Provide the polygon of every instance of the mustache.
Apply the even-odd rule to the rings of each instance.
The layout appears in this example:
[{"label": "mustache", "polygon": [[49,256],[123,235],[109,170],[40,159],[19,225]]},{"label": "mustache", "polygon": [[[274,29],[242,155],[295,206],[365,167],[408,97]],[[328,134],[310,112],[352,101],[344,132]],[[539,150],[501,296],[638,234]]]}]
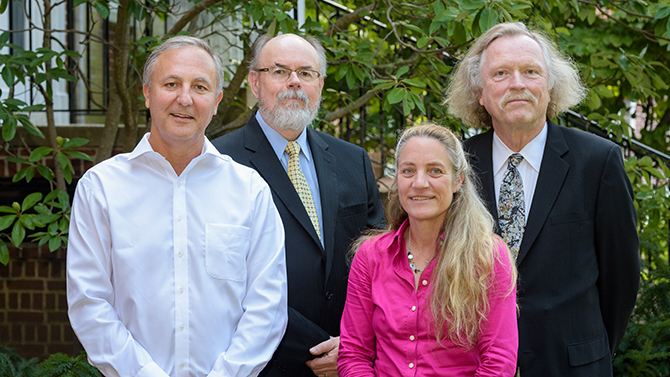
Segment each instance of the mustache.
[{"label": "mustache", "polygon": [[307,105],[309,104],[309,99],[305,92],[301,90],[297,89],[293,89],[291,90],[287,90],[280,92],[277,96],[277,100],[278,102],[282,101],[286,99],[298,99],[302,101]]},{"label": "mustache", "polygon": [[519,93],[520,92],[509,92],[504,95],[499,102],[499,106],[502,111],[504,107],[508,102],[516,100],[525,100],[530,101],[534,104],[537,104],[538,102],[537,98],[529,91],[527,89],[523,89],[523,91]]}]

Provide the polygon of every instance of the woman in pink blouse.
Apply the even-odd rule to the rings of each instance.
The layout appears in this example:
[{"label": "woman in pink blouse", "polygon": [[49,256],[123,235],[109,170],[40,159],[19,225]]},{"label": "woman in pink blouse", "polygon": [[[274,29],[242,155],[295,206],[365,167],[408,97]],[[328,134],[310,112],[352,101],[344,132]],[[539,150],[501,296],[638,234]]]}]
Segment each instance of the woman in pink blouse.
[{"label": "woman in pink blouse", "polygon": [[457,138],[445,128],[430,124],[407,129],[400,138],[396,150],[397,173],[394,188],[390,194],[387,216],[391,229],[373,237],[365,236],[354,257],[349,278],[348,293],[342,320],[338,367],[339,376],[450,376],[513,376],[515,372],[518,342],[516,312],[516,270],[508,249],[502,240],[493,234],[493,221],[478,196],[465,155]]}]

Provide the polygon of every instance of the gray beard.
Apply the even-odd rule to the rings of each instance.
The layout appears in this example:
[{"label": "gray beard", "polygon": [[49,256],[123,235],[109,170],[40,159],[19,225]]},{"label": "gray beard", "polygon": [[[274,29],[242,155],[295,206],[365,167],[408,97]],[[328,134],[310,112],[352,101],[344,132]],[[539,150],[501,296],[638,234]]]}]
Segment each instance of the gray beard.
[{"label": "gray beard", "polygon": [[[314,110],[310,110],[309,99],[303,91],[299,90],[287,90],[280,92],[277,96],[277,101],[273,109],[269,109],[263,100],[259,100],[259,108],[266,122],[274,128],[281,130],[291,130],[299,132],[312,123],[318,113],[318,109],[320,105],[315,106]],[[283,100],[289,97],[297,97],[305,103],[302,105],[298,102],[292,102],[288,108],[280,105]]]}]

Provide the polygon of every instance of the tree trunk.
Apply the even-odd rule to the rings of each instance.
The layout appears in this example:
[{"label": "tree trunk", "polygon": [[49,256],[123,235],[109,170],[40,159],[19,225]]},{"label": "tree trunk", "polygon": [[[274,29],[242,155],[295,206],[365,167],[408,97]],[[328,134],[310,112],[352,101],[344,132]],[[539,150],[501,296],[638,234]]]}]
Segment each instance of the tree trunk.
[{"label": "tree trunk", "polygon": [[[49,77],[45,82],[47,90],[44,92],[46,117],[47,123],[47,135],[50,147],[53,148],[54,171],[56,179],[56,188],[65,191],[66,187],[63,171],[60,163],[56,157],[59,148],[57,140],[57,133],[54,116],[53,100],[49,95],[49,93],[53,93],[52,88],[52,80]],[[44,29],[43,44],[42,48],[51,49],[51,27],[50,16],[52,8],[50,0],[44,0],[44,14],[43,25]],[[45,61],[45,70],[47,73],[51,66],[50,61]]]}]

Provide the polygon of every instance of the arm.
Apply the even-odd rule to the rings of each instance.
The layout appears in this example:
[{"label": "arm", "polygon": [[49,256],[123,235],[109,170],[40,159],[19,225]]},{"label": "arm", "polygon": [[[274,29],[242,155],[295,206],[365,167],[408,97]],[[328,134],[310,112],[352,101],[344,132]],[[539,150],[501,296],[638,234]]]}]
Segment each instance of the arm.
[{"label": "arm", "polygon": [[489,304],[489,314],[478,343],[481,360],[481,363],[475,374],[476,377],[493,376],[513,377],[516,371],[518,343],[516,296],[516,285],[513,279],[513,267],[507,246],[501,241],[497,239],[497,257],[495,261],[493,284],[488,294]]},{"label": "arm", "polygon": [[99,199],[88,185],[90,181],[84,178],[78,184],[73,202],[67,257],[67,292],[69,307],[68,312],[73,329],[88,354],[89,360],[106,376],[168,376],[161,370],[148,353],[134,338],[119,318],[112,304],[114,297],[114,287],[111,282],[112,269],[110,256],[112,252],[111,238],[105,202]]},{"label": "arm", "polygon": [[613,145],[610,150],[600,180],[600,187],[597,198],[595,222],[595,244],[598,262],[599,274],[597,285],[599,293],[601,311],[609,340],[611,353],[615,352],[625,332],[629,317],[635,305],[639,284],[640,268],[639,241],[636,228],[637,219],[633,199],[633,190],[625,171],[619,146]]},{"label": "arm", "polygon": [[232,338],[230,347],[217,358],[209,375],[213,377],[224,376],[256,376],[264,367],[276,349],[286,329],[287,317],[287,287],[284,242],[284,231],[281,219],[273,203],[269,188],[265,184],[255,197],[254,221],[251,229],[249,249],[246,261],[241,261],[247,263],[247,292],[242,304],[244,312],[238,323]]},{"label": "arm", "polygon": [[340,346],[338,360],[338,374],[343,377],[350,376],[375,376],[374,366],[376,339],[372,325],[372,318],[374,307],[372,299],[370,271],[368,269],[367,255],[364,251],[363,245],[354,258],[349,276],[349,282],[346,302],[341,324]]}]

